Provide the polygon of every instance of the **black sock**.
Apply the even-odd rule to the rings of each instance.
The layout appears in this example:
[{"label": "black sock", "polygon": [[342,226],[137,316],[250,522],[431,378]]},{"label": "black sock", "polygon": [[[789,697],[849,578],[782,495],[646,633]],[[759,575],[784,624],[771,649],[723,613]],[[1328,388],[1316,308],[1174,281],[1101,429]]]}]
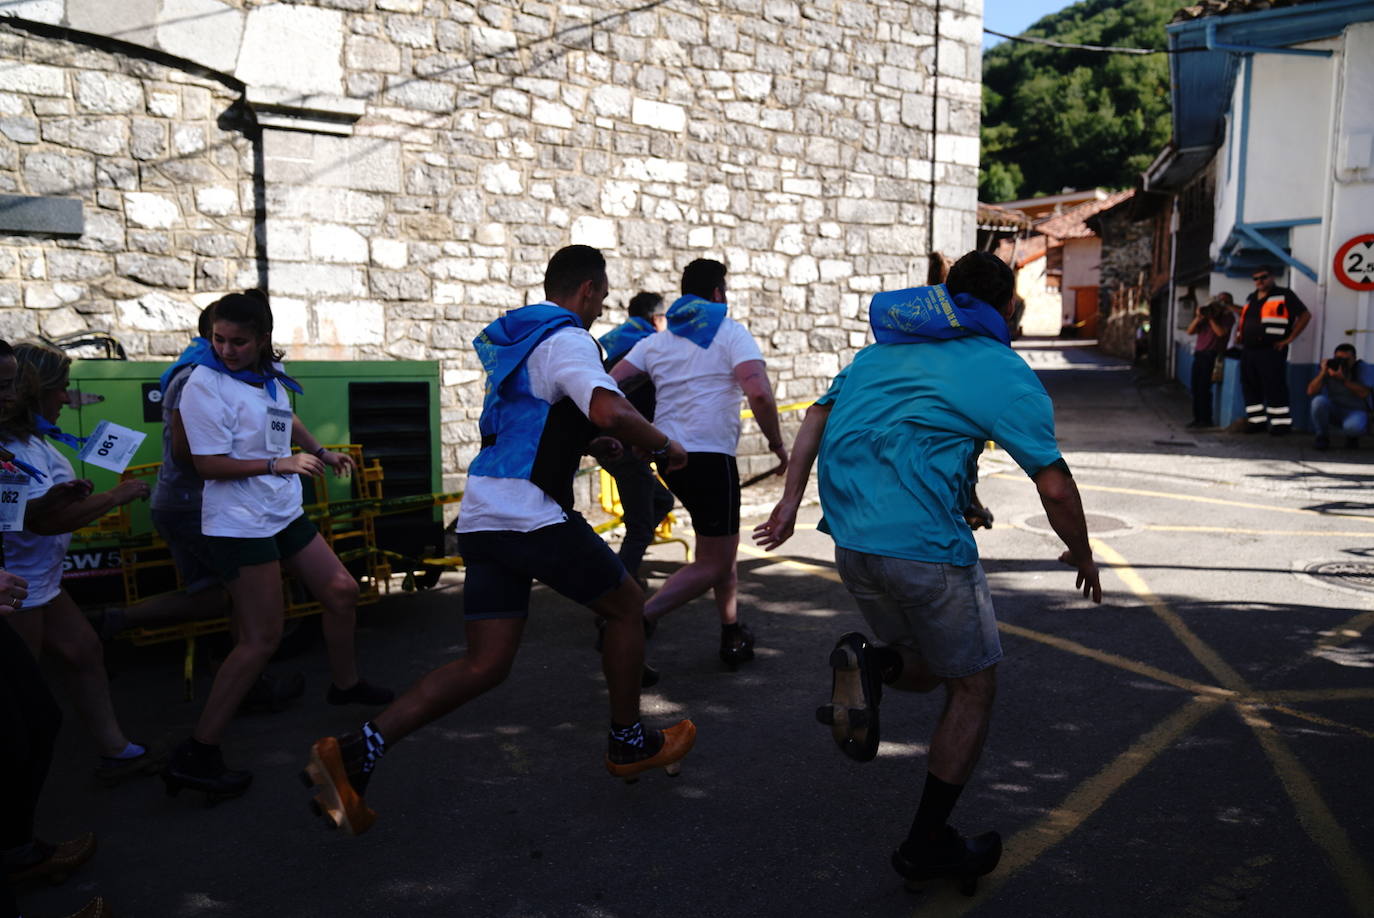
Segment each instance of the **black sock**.
[{"label": "black sock", "polygon": [[613,761],[623,759],[636,761],[653,756],[662,748],[663,737],[660,731],[647,731],[640,720],[631,725],[622,725],[613,721],[609,733],[609,747]]},{"label": "black sock", "polygon": [[870,645],[867,649],[867,653],[871,661],[879,670],[882,681],[887,684],[891,684],[897,680],[903,671],[904,663],[900,653],[894,648],[890,646],[878,646]]},{"label": "black sock", "polygon": [[917,850],[928,847],[938,837],[948,820],[964,786],[948,783],[928,772],[922,796],[911,828],[903,848]]}]

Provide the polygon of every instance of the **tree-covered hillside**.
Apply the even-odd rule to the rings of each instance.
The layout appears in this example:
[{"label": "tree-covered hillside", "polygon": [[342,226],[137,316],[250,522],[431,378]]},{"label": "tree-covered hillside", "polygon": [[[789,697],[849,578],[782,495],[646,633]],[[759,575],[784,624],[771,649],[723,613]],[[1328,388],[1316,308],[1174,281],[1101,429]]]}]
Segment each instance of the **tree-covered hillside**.
[{"label": "tree-covered hillside", "polygon": [[[1130,186],[1170,137],[1168,55],[1129,55],[1062,49],[1005,41],[985,53],[983,67],[982,166],[980,174],[980,199],[991,203],[1073,188]],[[1041,19],[1023,34],[1071,43],[1140,48],[1165,48],[1165,23],[1181,5],[1181,0],[1084,0]]]}]

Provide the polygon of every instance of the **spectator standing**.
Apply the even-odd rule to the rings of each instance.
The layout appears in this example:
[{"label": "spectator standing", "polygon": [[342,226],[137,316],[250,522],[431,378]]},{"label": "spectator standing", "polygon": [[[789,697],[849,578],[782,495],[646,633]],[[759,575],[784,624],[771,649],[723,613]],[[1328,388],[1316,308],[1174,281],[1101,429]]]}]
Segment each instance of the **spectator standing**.
[{"label": "spectator standing", "polygon": [[645,374],[657,388],[657,419],[670,438],[682,443],[688,454],[687,466],[664,474],[669,488],[690,514],[696,535],[695,559],[672,574],[644,607],[650,629],[661,616],[712,590],[721,624],[720,656],[729,666],[753,659],[754,635],[738,618],[736,560],[739,538],[740,489],[736,453],[740,431],[740,399],[743,392],[769,447],[779,458],[779,475],[784,471],[789,457],[781,435],[775,399],[759,347],[745,327],[727,316],[726,269],[721,262],[701,258],[688,264],[682,274],[682,296],[666,311],[667,333],[650,336],[639,342],[611,373],[618,383],[629,385]]},{"label": "spectator standing", "polygon": [[1215,367],[1226,349],[1235,320],[1233,299],[1230,293],[1223,291],[1205,305],[1197,307],[1187,330],[1188,334],[1196,335],[1190,380],[1194,418],[1185,426],[1192,429],[1214,427],[1212,384]]},{"label": "spectator standing", "polygon": [[1311,400],[1310,409],[1315,434],[1314,449],[1325,450],[1330,447],[1330,431],[1333,424],[1345,434],[1345,448],[1358,449],[1358,438],[1367,431],[1371,409],[1374,409],[1370,394],[1374,387],[1374,367],[1358,359],[1356,349],[1351,344],[1339,344],[1334,350],[1332,357],[1322,362],[1315,377],[1309,382],[1306,391]]},{"label": "spectator standing", "polygon": [[1268,428],[1271,435],[1287,435],[1292,428],[1287,370],[1288,346],[1300,335],[1312,318],[1308,309],[1291,289],[1276,286],[1272,267],[1265,265],[1256,269],[1251,276],[1257,287],[1247,298],[1240,318],[1241,360],[1241,378],[1246,414],[1245,433],[1259,433]]}]

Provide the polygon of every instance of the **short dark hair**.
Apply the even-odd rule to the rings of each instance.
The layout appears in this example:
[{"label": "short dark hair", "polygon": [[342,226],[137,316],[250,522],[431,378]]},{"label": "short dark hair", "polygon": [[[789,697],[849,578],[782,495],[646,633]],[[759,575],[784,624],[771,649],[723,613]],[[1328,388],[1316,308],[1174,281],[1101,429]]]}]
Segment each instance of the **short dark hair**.
[{"label": "short dark hair", "polygon": [[963,255],[951,268],[947,276],[946,285],[951,294],[968,293],[1000,311],[1004,310],[1014,294],[1015,279],[1010,267],[1003,261],[991,252],[976,250]]},{"label": "short dark hair", "polygon": [[0,359],[8,357],[13,357],[15,354],[13,347],[5,339],[0,339]]},{"label": "short dark hair", "polygon": [[698,296],[704,299],[710,299],[716,289],[725,286],[726,266],[721,262],[710,259],[696,259],[689,263],[683,270],[681,285],[681,292],[686,295]]},{"label": "short dark hair", "polygon": [[[1347,351],[1354,357],[1357,353],[1356,349],[1353,344],[1346,342],[1336,345],[1332,353],[1338,353],[1343,351]],[[3,351],[0,351],[0,356],[4,356]]]},{"label": "short dark hair", "polygon": [[663,302],[663,297],[656,293],[641,291],[634,296],[629,302],[627,310],[630,317],[650,318]]},{"label": "short dark hair", "polygon": [[606,260],[598,249],[584,245],[569,245],[557,251],[551,258],[546,268],[544,279],[544,295],[549,298],[573,294],[584,282],[597,280],[606,273]]},{"label": "short dark hair", "polygon": [[1254,267],[1250,273],[1252,276],[1257,273],[1262,272],[1269,274],[1272,278],[1276,273],[1273,267],[1268,264],[1261,264]]},{"label": "short dark hair", "polygon": [[214,318],[215,320],[215,304],[213,303],[203,308],[199,316],[198,323],[198,335],[208,340],[212,337]]}]

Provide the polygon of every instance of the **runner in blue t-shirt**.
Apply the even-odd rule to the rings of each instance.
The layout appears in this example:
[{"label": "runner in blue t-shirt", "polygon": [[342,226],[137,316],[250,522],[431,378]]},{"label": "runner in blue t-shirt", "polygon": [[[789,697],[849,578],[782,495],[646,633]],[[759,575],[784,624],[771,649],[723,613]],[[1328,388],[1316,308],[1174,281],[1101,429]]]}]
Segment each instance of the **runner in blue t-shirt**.
[{"label": "runner in blue t-shirt", "polygon": [[953,265],[947,284],[875,295],[869,310],[876,343],[860,352],[807,414],[794,444],[785,491],[768,521],[755,528],[755,540],[770,551],[790,538],[812,465],[819,451],[822,530],[832,534],[841,578],[882,645],[854,631],[841,637],[831,655],[833,700],[817,712],[845,753],[858,761],[872,760],[879,746],[878,706],[884,686],[927,693],[943,683],[947,701],[930,744],[925,788],[911,830],[892,857],[893,866],[911,883],[949,875],[968,883],[995,868],[1002,848],[995,831],[965,840],[946,822],[981,753],[995,689],[995,667],[1002,655],[989,589],[964,512],[972,485],[973,459],[986,440],[997,441],[1033,479],[1051,523],[1068,548],[1060,559],[1077,569],[1077,586],[1095,603],[1102,599],[1078,491],[1055,441],[1052,403],[1039,380],[1010,346],[1006,323],[1015,284],[1009,267],[988,252],[971,252]]}]

